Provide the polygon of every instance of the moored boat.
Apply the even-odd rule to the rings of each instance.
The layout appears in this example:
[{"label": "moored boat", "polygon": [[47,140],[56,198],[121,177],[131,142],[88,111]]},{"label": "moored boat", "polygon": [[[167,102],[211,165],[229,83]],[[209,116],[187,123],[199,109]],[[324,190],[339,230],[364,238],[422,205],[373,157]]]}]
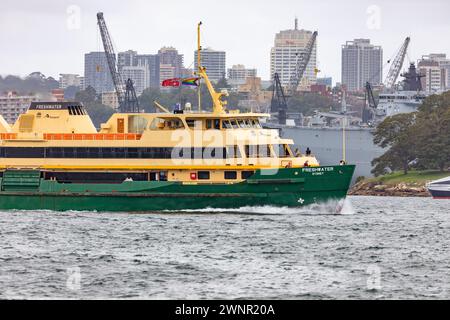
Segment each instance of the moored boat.
[{"label": "moored boat", "polygon": [[427,188],[431,195],[436,199],[450,199],[450,176],[445,178],[434,181],[427,184]]}]

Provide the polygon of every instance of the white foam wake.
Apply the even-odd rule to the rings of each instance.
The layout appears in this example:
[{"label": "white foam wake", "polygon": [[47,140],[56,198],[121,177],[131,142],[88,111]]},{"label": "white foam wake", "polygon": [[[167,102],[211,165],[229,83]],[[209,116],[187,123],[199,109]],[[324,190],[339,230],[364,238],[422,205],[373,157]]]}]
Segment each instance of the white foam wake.
[{"label": "white foam wake", "polygon": [[303,207],[294,208],[288,207],[262,206],[247,206],[233,209],[219,208],[190,209],[173,211],[167,210],[163,211],[168,213],[172,212],[187,213],[223,213],[246,214],[280,215],[298,214],[303,215],[347,215],[356,214],[349,199],[348,198],[344,200],[331,200],[326,202],[314,204]]}]

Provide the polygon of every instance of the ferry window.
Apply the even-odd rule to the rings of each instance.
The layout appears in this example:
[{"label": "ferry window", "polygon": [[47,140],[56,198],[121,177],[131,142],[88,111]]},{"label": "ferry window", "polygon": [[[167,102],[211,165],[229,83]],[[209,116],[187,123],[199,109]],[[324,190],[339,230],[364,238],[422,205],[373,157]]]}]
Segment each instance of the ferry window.
[{"label": "ferry window", "polygon": [[144,130],[145,130],[148,124],[148,120],[144,117],[137,115],[129,115],[128,118],[128,133],[133,133],[142,134]]},{"label": "ferry window", "polygon": [[227,146],[226,149],[227,154],[227,158],[241,158],[241,156],[239,148],[237,145],[233,145],[235,146]]},{"label": "ferry window", "polygon": [[222,123],[222,128],[231,129],[232,127],[229,120],[223,120]]},{"label": "ferry window", "polygon": [[243,179],[247,179],[251,177],[254,173],[254,171],[242,171],[241,174],[241,178]]},{"label": "ferry window", "polygon": [[155,172],[150,172],[149,175],[149,181],[157,181],[157,173]]},{"label": "ferry window", "polygon": [[153,119],[150,125],[150,129],[153,130],[162,129],[164,126],[164,120],[159,118],[154,118],[156,119]]},{"label": "ferry window", "polygon": [[167,181],[167,171],[162,171],[160,172],[159,173],[159,181]]},{"label": "ferry window", "polygon": [[245,148],[245,153],[247,158],[257,158],[258,156],[258,145],[246,145]]},{"label": "ferry window", "polygon": [[212,120],[211,119],[207,119],[206,122],[206,129],[211,129],[212,127]]},{"label": "ferry window", "polygon": [[261,159],[262,158],[270,157],[270,149],[268,145],[259,145],[258,148],[258,155]]},{"label": "ferry window", "polygon": [[251,122],[249,119],[244,120],[245,122],[245,124],[247,128],[251,128],[252,127]]},{"label": "ferry window", "polygon": [[230,122],[233,128],[236,129],[238,128],[238,125],[236,120],[230,120]]},{"label": "ferry window", "polygon": [[210,178],[210,172],[208,171],[198,171],[198,172],[197,176],[198,180],[209,180]]},{"label": "ferry window", "polygon": [[273,149],[275,152],[275,156],[282,158],[286,157],[290,157],[291,156],[290,151],[290,149],[288,145],[283,145],[279,144],[281,145],[273,145]]},{"label": "ferry window", "polygon": [[219,119],[215,119],[213,120],[214,124],[214,129],[218,129],[219,131],[220,127],[220,121]]},{"label": "ferry window", "polygon": [[207,148],[203,148],[203,159],[225,159],[226,151],[226,149],[221,147],[215,147],[217,148],[211,147],[205,147]]},{"label": "ferry window", "polygon": [[224,178],[227,180],[233,180],[237,179],[237,172],[235,171],[225,171],[224,174]]},{"label": "ferry window", "polygon": [[261,126],[259,120],[255,119],[254,121],[256,129],[257,128],[261,128]]},{"label": "ferry window", "polygon": [[237,120],[238,123],[241,128],[246,128],[246,124],[245,124],[244,120]]},{"label": "ferry window", "polygon": [[194,128],[195,124],[195,121],[191,119],[187,119],[189,120],[186,120],[186,122],[189,128]]}]

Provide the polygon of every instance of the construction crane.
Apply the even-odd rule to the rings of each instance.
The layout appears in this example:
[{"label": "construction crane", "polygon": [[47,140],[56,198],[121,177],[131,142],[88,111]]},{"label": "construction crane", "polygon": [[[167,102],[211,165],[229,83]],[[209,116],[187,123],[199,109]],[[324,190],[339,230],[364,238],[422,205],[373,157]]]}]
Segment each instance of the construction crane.
[{"label": "construction crane", "polygon": [[117,69],[116,64],[116,57],[111,38],[102,12],[98,12],[97,15],[98,24],[100,31],[104,49],[107,61],[113,82],[118,99],[119,105],[119,111],[123,113],[134,113],[139,112],[139,104],[133,83],[134,82],[130,79],[127,80],[125,86],[121,76]]},{"label": "construction crane", "polygon": [[392,63],[389,71],[385,81],[384,83],[385,87],[389,89],[393,87],[397,80],[399,76],[406,56],[408,47],[410,42],[410,37],[407,37],[404,42],[400,50]]},{"label": "construction crane", "polygon": [[286,118],[288,97],[294,95],[298,87],[302,80],[305,73],[307,67],[310,61],[313,50],[315,46],[318,33],[316,30],[312,35],[307,44],[304,50],[297,55],[296,67],[295,72],[291,77],[287,88],[289,95],[285,95],[280,79],[278,72],[274,74],[271,107],[271,112],[278,112],[278,120],[279,124],[286,125]]},{"label": "construction crane", "polygon": [[303,77],[310,60],[316,41],[318,34],[316,30],[312,35],[307,44],[304,50],[297,55],[297,61],[296,65],[295,72],[291,77],[289,85],[291,96],[296,92],[299,85]]},{"label": "construction crane", "polygon": [[[383,84],[385,89],[392,89],[394,86],[401,72],[410,42],[410,37],[407,37],[404,41],[401,47],[391,65],[390,69],[386,78]],[[367,123],[374,118],[374,112],[377,108],[378,104],[374,96],[373,89],[370,79],[365,86],[365,100],[364,107],[362,113],[362,117],[363,123]],[[380,74],[378,73],[371,78],[373,78]],[[389,59],[388,63],[391,61]]]},{"label": "construction crane", "polygon": [[286,117],[287,109],[287,99],[284,92],[281,82],[279,78],[279,74],[275,72],[274,77],[274,82],[272,92],[271,108],[271,112],[278,112],[278,120],[280,124],[286,124],[286,120],[287,116]]}]

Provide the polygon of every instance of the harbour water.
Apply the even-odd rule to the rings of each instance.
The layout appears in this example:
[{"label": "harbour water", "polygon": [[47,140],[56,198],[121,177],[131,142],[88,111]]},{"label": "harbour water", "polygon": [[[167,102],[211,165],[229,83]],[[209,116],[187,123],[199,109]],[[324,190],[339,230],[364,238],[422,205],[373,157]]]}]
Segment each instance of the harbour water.
[{"label": "harbour water", "polygon": [[220,210],[134,214],[119,213],[71,212],[0,212],[0,299],[21,298],[63,298],[100,299],[104,298],[169,299],[267,298],[272,299],[450,299],[450,201],[439,201],[423,198],[349,197],[340,214],[336,214],[328,204],[303,209],[247,208],[226,211]]}]

